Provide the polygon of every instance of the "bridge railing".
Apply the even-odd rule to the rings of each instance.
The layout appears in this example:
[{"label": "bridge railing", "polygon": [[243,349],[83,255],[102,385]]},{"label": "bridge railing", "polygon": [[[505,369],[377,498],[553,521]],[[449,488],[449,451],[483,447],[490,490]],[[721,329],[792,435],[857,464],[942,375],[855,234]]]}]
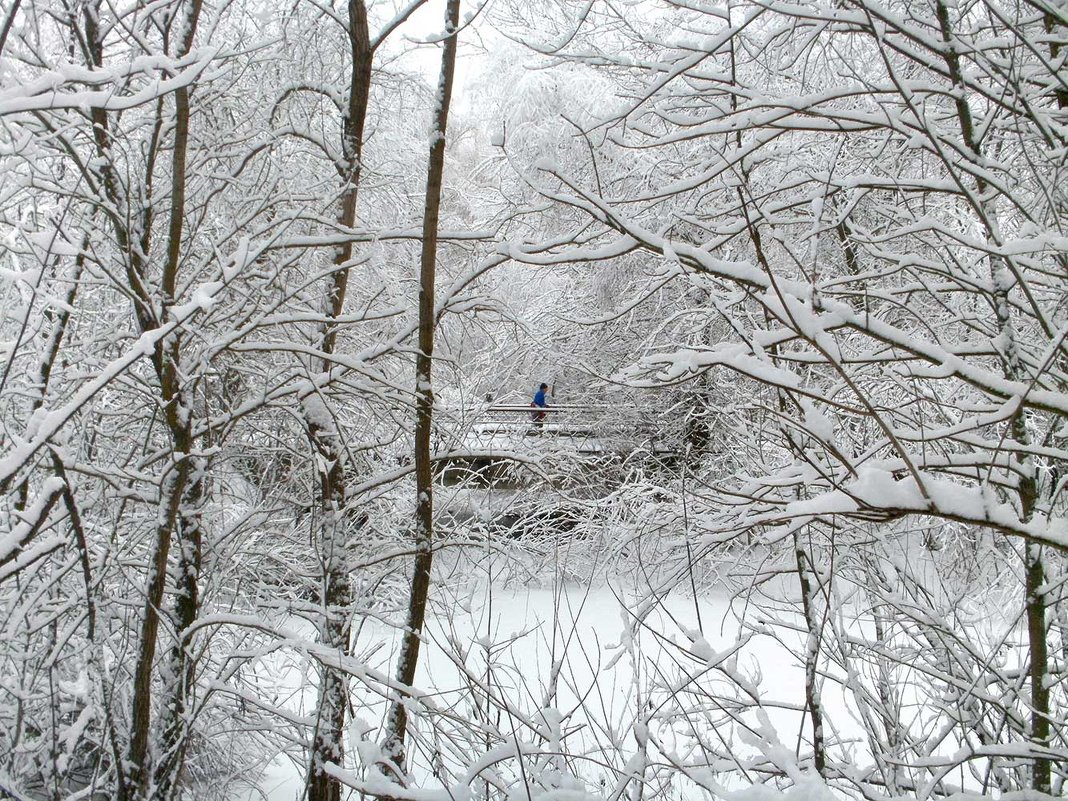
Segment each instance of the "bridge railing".
[{"label": "bridge railing", "polygon": [[555,449],[572,450],[581,454],[596,454],[605,452],[607,446],[601,440],[603,433],[596,414],[590,414],[591,407],[571,405],[565,406],[540,407],[518,404],[497,404],[486,409],[472,425],[467,440],[473,444],[487,446],[497,450],[511,449],[528,451],[535,443],[530,438],[538,438],[536,442]]},{"label": "bridge railing", "polygon": [[520,403],[496,403],[471,414],[473,419],[457,450],[463,452],[439,466],[442,480],[447,484],[470,480],[496,486],[522,485],[525,471],[514,464],[515,456],[537,454],[576,459],[576,468],[593,460],[628,458],[639,452],[663,460],[671,460],[679,452],[671,437],[661,437],[662,425],[654,410],[591,404],[560,404],[542,408]]},{"label": "bridge railing", "polygon": [[663,421],[659,419],[655,410],[627,406],[584,404],[561,404],[544,407],[515,403],[498,403],[488,407],[478,415],[471,427],[471,435],[476,438],[494,437],[498,438],[539,436],[549,438],[570,440],[576,451],[593,453],[633,451],[637,447],[644,447],[655,453],[667,453],[674,450],[673,438],[664,431]]}]

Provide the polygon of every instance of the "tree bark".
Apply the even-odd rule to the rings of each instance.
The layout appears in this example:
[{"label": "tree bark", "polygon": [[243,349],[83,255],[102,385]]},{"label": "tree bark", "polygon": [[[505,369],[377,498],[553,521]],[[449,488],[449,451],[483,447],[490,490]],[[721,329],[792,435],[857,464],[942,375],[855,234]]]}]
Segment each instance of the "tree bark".
[{"label": "tree bark", "polygon": [[[1025,571],[1024,603],[1028,634],[1031,722],[1030,741],[1039,750],[1048,751],[1050,743],[1050,695],[1046,680],[1048,674],[1047,605],[1041,546],[1028,541],[1025,545],[1024,565]],[[993,301],[1004,374],[1011,379],[1025,382],[1031,379],[1020,360],[1018,340],[1013,322],[1009,292],[1013,283],[1012,272],[1004,257],[990,256],[990,264]],[[980,160],[983,154],[967,99],[960,60],[955,47],[948,6],[943,0],[937,0],[936,12],[942,39],[946,46],[943,57],[954,88],[955,108],[962,138],[967,148]],[[1038,494],[1034,457],[1030,455],[1030,440],[1025,409],[1022,404],[1009,423],[1009,438],[1019,444],[1015,459],[1019,476],[1017,489],[1020,517],[1023,522],[1030,521],[1035,511]],[[978,173],[975,179],[975,210],[986,230],[992,246],[997,246],[997,214],[988,182]],[[1049,757],[1037,756],[1032,759],[1031,790],[1049,794],[1052,788],[1052,765]]]},{"label": "tree bark", "polygon": [[[170,474],[162,479],[161,494],[165,511],[157,528],[151,559],[134,680],[130,743],[125,766],[129,785],[136,797],[147,798],[152,790],[153,766],[149,764],[148,743],[151,724],[152,677],[158,638],[160,612],[164,599],[169,551],[177,529],[192,467],[190,455],[194,442],[192,431],[192,405],[183,386],[180,364],[181,336],[177,331],[159,342],[154,361],[160,385],[165,420],[171,435],[173,460]],[[171,173],[171,203],[166,246],[166,255],[161,284],[161,319],[166,320],[169,308],[174,305],[181,259],[185,212],[186,166],[189,138],[190,88],[182,87],[175,91],[175,113]],[[176,56],[189,54],[202,7],[202,0],[190,0]],[[200,544],[198,531],[195,540],[188,547],[199,554]]]},{"label": "tree bark", "polygon": [[199,580],[202,561],[203,533],[200,516],[201,505],[204,498],[207,464],[203,458],[195,458],[183,509],[180,513],[176,534],[179,550],[176,567],[174,621],[175,637],[169,657],[169,674],[171,685],[160,725],[162,736],[159,765],[156,771],[156,798],[166,801],[175,789],[187,751],[188,715],[192,706],[190,702],[195,684],[196,666],[190,629],[196,621],[200,610]]},{"label": "tree bark", "polygon": [[435,117],[430,142],[421,247],[419,300],[419,351],[416,358],[416,423],[414,443],[416,479],[415,542],[416,554],[410,592],[408,613],[397,664],[396,677],[400,687],[388,713],[383,750],[390,764],[386,766],[400,777],[405,775],[405,741],[408,721],[407,688],[414,684],[429,595],[433,553],[433,482],[431,458],[431,435],[433,416],[432,364],[436,323],[435,294],[436,258],[448,116],[455,68],[459,20],[459,0],[448,0],[445,21],[446,38],[444,43]]},{"label": "tree bark", "polygon": [[[338,431],[319,414],[310,414],[308,406],[304,407],[310,442],[317,463],[321,520],[319,536],[322,562],[321,602],[324,618],[320,634],[321,643],[343,654],[348,652],[351,629],[349,614],[353,598],[349,569],[346,507],[345,450]],[[370,40],[367,13],[363,0],[348,0],[349,21],[348,32],[351,64],[348,100],[342,123],[342,152],[344,161],[339,167],[343,176],[337,221],[342,229],[352,228],[356,221],[358,193],[362,166],[362,151],[370,88],[373,50]],[[322,666],[306,788],[307,801],[340,801],[341,785],[325,771],[326,765],[341,763],[349,684],[343,671]],[[321,331],[321,371],[330,371],[337,346],[338,322],[344,310],[353,244],[350,240],[338,246],[334,259],[335,268],[326,298],[326,320]],[[330,413],[317,397],[314,401],[322,413]]]},{"label": "tree bark", "polygon": [[805,650],[805,700],[811,722],[814,766],[817,773],[823,778],[826,774],[826,755],[823,714],[818,667],[821,635],[821,627],[815,604],[815,593],[809,574],[810,558],[805,550],[798,532],[793,533],[795,561],[799,579],[802,606],[807,632]]}]

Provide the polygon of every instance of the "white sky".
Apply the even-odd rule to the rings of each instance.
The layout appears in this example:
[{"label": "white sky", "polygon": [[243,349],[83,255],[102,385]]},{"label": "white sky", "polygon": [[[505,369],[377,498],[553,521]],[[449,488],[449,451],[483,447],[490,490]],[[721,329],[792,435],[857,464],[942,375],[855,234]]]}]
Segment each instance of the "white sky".
[{"label": "white sky", "polygon": [[[437,82],[441,66],[441,44],[421,44],[420,41],[441,33],[444,27],[445,0],[428,0],[394,35],[393,47],[403,47],[409,50],[402,59],[405,65],[422,73],[431,85]],[[459,55],[454,80],[453,99],[461,109],[465,104],[465,86],[468,79],[477,73],[481,54],[481,46],[490,35],[483,24],[481,16],[473,21],[474,25],[461,31]],[[461,3],[461,18],[476,9],[475,3],[468,0]]]}]

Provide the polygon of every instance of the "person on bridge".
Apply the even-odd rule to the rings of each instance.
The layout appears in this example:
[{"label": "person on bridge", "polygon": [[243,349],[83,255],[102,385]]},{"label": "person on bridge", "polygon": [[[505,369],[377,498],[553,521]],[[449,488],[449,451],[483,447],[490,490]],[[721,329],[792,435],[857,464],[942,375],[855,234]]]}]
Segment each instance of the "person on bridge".
[{"label": "person on bridge", "polygon": [[542,383],[534,396],[531,407],[539,410],[532,412],[532,420],[539,426],[543,425],[547,415],[546,411],[539,411],[549,407],[546,396],[550,389],[547,384]]}]

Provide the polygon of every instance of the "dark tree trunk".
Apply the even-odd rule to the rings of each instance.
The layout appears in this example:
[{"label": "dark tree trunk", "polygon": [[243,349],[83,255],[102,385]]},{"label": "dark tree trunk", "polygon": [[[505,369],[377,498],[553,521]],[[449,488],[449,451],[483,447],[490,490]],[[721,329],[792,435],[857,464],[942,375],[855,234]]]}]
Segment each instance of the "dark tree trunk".
[{"label": "dark tree trunk", "polygon": [[[1047,612],[1041,546],[1028,542],[1025,546],[1024,564],[1025,574],[1024,600],[1028,634],[1031,723],[1029,739],[1038,750],[1047,751],[1050,744],[1050,694],[1046,681],[1048,673]],[[1012,316],[1009,289],[1012,284],[1001,279],[998,273],[1002,271],[1011,276],[1011,269],[1004,257],[990,256],[993,310],[995,314],[1004,374],[1014,381],[1027,382],[1032,378],[1022,364]],[[954,47],[954,38],[948,5],[942,0],[937,0],[936,14],[945,48],[942,56],[954,87],[955,107],[962,138],[967,148],[980,160],[983,155],[967,96],[960,59]],[[1017,496],[1021,521],[1030,522],[1036,508],[1037,490],[1034,458],[1028,454],[1031,437],[1027,429],[1026,412],[1022,408],[1013,416],[1008,434],[1020,447],[1016,450],[1018,475]],[[990,200],[990,186],[981,173],[975,177],[974,210],[992,239],[997,213]],[[1032,760],[1031,789],[1046,794],[1051,792],[1052,765],[1049,757],[1037,756]]]},{"label": "dark tree trunk", "polygon": [[188,739],[187,715],[190,711],[196,672],[196,666],[190,630],[199,615],[200,603],[199,581],[202,561],[203,535],[200,512],[205,493],[206,465],[204,459],[196,459],[176,531],[179,552],[176,565],[174,619],[175,639],[171,649],[169,675],[172,683],[160,727],[163,733],[160,751],[160,764],[156,771],[156,798],[166,801],[175,789],[184,761]]},{"label": "dark tree trunk", "polygon": [[416,360],[416,424],[414,446],[416,477],[415,547],[416,551],[407,618],[398,658],[396,676],[401,688],[391,706],[386,724],[384,751],[391,764],[387,766],[402,778],[405,774],[405,742],[408,719],[405,688],[414,683],[427,607],[433,559],[433,482],[431,458],[431,435],[433,416],[432,364],[436,321],[435,296],[436,253],[448,115],[455,67],[459,19],[459,0],[447,0],[445,27],[448,36],[444,42],[438,100],[429,154],[422,237],[419,300],[419,350]]},{"label": "dark tree trunk", "polygon": [[[346,504],[346,453],[338,431],[317,415],[307,414],[308,433],[319,471],[320,541],[322,568],[320,599],[324,616],[319,641],[343,654],[348,651],[351,632],[350,615],[352,600]],[[351,65],[348,101],[342,123],[342,162],[338,167],[343,177],[337,220],[342,230],[354,227],[356,220],[359,184],[362,171],[362,151],[370,88],[373,50],[370,40],[367,13],[363,0],[348,0],[349,22],[348,31]],[[307,801],[340,801],[341,785],[326,772],[326,765],[342,763],[344,731],[348,698],[348,681],[344,673],[323,664],[306,786]],[[339,245],[334,257],[335,266],[326,300],[326,320],[321,335],[322,371],[330,371],[337,346],[338,319],[343,315],[353,246],[351,241]]]},{"label": "dark tree trunk", "polygon": [[[176,534],[192,468],[190,457],[194,444],[191,399],[183,385],[180,364],[180,333],[176,331],[159,342],[153,360],[159,382],[165,420],[171,436],[171,451],[174,457],[170,470],[161,480],[161,502],[164,512],[156,529],[149,569],[141,632],[134,678],[130,741],[126,761],[127,787],[123,790],[145,799],[152,791],[154,766],[149,764],[149,740],[152,718],[152,678],[158,640],[160,616],[165,593],[169,552]],[[183,87],[175,91],[175,110],[171,173],[171,204],[161,288],[161,322],[166,321],[168,311],[175,303],[181,259],[185,212],[186,166],[189,139],[190,89]],[[182,37],[175,52],[180,58],[191,50],[202,6],[202,0],[189,0]],[[146,308],[139,313],[143,328],[158,325]],[[132,269],[138,279],[144,274],[141,269]]]},{"label": "dark tree trunk", "polygon": [[814,766],[819,776],[824,777],[826,773],[826,756],[822,702],[821,697],[818,664],[821,635],[821,627],[816,608],[816,593],[810,577],[810,558],[803,547],[799,533],[795,532],[793,536],[795,560],[800,584],[802,607],[806,625],[805,666],[805,700],[811,722]]}]

